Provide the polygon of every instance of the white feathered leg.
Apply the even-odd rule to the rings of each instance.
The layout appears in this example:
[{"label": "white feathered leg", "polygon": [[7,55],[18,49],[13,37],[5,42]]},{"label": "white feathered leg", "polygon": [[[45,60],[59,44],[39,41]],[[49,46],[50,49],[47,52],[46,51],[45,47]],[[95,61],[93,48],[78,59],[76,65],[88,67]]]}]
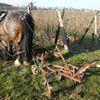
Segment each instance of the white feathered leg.
[{"label": "white feathered leg", "polygon": [[21,62],[17,59],[19,58],[17,58],[14,63],[16,67],[17,66],[20,66],[21,64]]}]

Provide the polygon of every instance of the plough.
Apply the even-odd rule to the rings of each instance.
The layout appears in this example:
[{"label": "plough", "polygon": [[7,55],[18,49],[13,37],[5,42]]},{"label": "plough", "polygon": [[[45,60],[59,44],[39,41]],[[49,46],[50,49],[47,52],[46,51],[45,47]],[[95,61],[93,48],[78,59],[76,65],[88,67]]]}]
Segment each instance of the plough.
[{"label": "plough", "polygon": [[[79,83],[81,83],[82,77],[83,79],[84,73],[85,73],[87,69],[95,67],[100,67],[100,65],[96,65],[95,63],[89,64],[85,64],[80,68],[78,68],[78,67],[71,64],[68,64],[65,60],[62,54],[61,53],[61,52],[57,46],[54,53],[55,56],[61,58],[64,64],[65,65],[59,65],[49,64],[45,64],[45,57],[46,59],[45,55],[42,54],[40,58],[40,62],[42,67],[49,70],[50,72],[51,70],[52,75],[54,73],[55,74],[59,74],[60,75],[68,78]],[[55,68],[57,69],[54,69]]]},{"label": "plough", "polygon": [[[42,54],[40,58],[39,56],[39,62],[40,60],[39,65],[41,67],[39,67],[41,71],[43,74],[43,78],[47,87],[46,95],[47,95],[47,93],[50,98],[52,88],[49,84],[46,77],[47,77],[53,74],[57,74],[63,76],[72,80],[76,82],[81,83],[82,77],[83,79],[84,73],[85,73],[87,69],[95,67],[100,67],[100,65],[96,65],[96,63],[88,64],[84,64],[81,68],[77,68],[79,67],[73,65],[66,62],[61,52],[57,46],[55,49],[54,56],[61,58],[62,62],[63,60],[64,65],[60,65],[48,64],[45,63],[45,58],[46,60],[47,55]],[[36,69],[33,65],[32,70],[32,72],[35,73]],[[51,71],[51,73],[49,73],[46,71],[45,70],[45,69]]]}]

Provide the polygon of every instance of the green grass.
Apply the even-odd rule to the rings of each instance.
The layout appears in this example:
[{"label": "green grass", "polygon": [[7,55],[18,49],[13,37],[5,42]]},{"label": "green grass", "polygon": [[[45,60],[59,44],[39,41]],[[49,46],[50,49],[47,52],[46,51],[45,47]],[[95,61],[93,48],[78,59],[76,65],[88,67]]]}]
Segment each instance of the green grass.
[{"label": "green grass", "polygon": [[6,100],[32,100],[32,98],[37,98],[37,97],[41,99],[42,98],[42,94],[44,87],[42,86],[43,82],[42,83],[41,75],[39,75],[36,77],[33,76],[31,70],[30,66],[25,66],[27,67],[23,66],[18,67],[12,66],[2,66],[1,64],[0,69],[0,98],[1,98],[0,100],[3,100],[3,98],[6,98]]}]

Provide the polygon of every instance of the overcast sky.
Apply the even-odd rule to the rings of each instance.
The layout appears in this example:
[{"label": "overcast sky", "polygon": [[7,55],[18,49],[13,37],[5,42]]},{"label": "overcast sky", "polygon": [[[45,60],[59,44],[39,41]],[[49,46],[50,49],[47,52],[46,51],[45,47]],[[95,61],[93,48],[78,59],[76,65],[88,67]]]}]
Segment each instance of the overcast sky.
[{"label": "overcast sky", "polygon": [[64,7],[68,8],[66,7],[79,8],[94,9],[100,10],[100,0],[0,0],[1,3],[6,3],[11,4],[16,6],[20,6],[24,5],[25,6],[30,2],[34,2],[34,6],[35,5],[39,7]]}]

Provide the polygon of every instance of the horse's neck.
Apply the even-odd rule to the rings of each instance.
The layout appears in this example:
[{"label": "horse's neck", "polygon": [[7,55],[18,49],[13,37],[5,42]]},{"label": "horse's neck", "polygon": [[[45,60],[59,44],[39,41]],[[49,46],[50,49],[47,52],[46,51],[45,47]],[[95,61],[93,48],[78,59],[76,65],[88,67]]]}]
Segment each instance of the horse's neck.
[{"label": "horse's neck", "polygon": [[1,14],[0,17],[0,22],[4,19],[7,14],[7,12],[5,12]]}]

